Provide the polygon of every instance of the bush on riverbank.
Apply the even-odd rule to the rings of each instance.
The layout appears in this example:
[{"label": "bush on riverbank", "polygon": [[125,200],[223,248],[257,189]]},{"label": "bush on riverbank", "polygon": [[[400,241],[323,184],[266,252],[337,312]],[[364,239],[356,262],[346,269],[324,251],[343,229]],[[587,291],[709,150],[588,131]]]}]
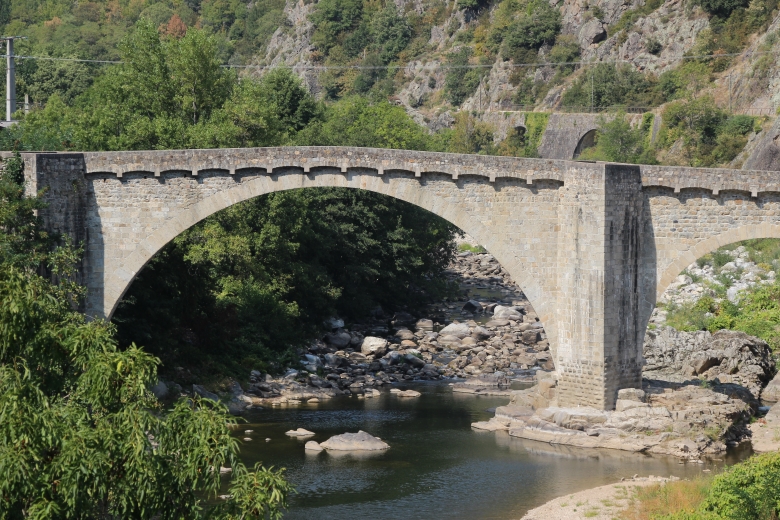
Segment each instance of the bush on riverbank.
[{"label": "bush on riverbank", "polygon": [[638,490],[635,503],[621,517],[626,520],[776,520],[780,511],[780,453],[768,453],[755,456],[744,462],[735,465],[713,478],[698,479],[693,481],[678,481]]},{"label": "bush on riverbank", "polygon": [[[258,465],[251,473],[237,458],[238,443],[230,431],[235,422],[224,406],[195,396],[179,400],[166,411],[148,389],[157,382],[157,359],[133,344],[121,351],[114,337],[114,326],[101,320],[88,321],[74,308],[83,293],[72,281],[78,251],[44,232],[34,210],[43,207],[38,199],[25,197],[20,161],[11,161],[0,175],[0,469],[0,518],[114,518],[161,519],[188,518],[251,519],[280,518],[291,488],[279,470],[268,470]],[[228,500],[213,503],[224,484],[219,467],[233,468]],[[52,274],[53,281],[36,273]]]}]

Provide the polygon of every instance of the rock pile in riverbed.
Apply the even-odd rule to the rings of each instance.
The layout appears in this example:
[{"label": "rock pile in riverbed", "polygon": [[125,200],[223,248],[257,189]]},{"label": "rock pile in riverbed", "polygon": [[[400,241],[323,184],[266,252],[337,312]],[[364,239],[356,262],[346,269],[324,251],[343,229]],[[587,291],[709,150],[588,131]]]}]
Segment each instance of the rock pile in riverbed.
[{"label": "rock pile in riverbed", "polygon": [[763,388],[772,378],[775,372],[775,362],[770,348],[767,343],[760,339],[737,331],[721,330],[713,334],[706,331],[688,332],[678,331],[670,327],[665,327],[647,331],[643,351],[646,362],[642,375],[647,379],[660,379],[681,382],[695,377],[702,380],[738,384],[749,390],[755,399],[759,398]]},{"label": "rock pile in riverbed", "polygon": [[753,397],[743,387],[736,385],[713,385],[710,389],[696,384],[680,384],[647,380],[643,389],[624,389],[619,392],[615,411],[605,411],[587,407],[563,408],[557,406],[554,380],[545,380],[533,388],[513,392],[509,405],[497,408],[494,418],[487,422],[475,423],[474,428],[489,430],[508,430],[510,435],[555,444],[668,454],[696,461],[701,455],[719,453],[749,436],[747,425],[749,418],[756,410],[752,409]]}]

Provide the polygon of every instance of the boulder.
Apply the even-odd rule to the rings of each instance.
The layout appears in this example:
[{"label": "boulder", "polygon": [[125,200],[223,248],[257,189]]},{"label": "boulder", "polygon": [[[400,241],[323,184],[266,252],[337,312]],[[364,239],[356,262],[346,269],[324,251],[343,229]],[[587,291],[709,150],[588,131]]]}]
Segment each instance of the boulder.
[{"label": "boulder", "polygon": [[412,315],[406,312],[398,312],[392,317],[391,323],[396,327],[401,325],[410,326],[414,324],[416,320]]},{"label": "boulder", "polygon": [[774,403],[780,401],[780,371],[769,383],[764,389],[761,394],[761,400]]},{"label": "boulder", "polygon": [[308,441],[305,445],[305,450],[308,451],[315,452],[319,452],[323,451],[323,449],[320,444],[315,441]]},{"label": "boulder", "polygon": [[425,364],[424,360],[411,353],[404,354],[404,358],[413,368],[424,368]]},{"label": "boulder", "polygon": [[493,319],[494,320],[504,319],[509,320],[513,320],[517,321],[522,320],[522,315],[519,311],[514,308],[497,305],[494,310]]},{"label": "boulder", "polygon": [[203,398],[211,400],[217,402],[220,400],[218,395],[214,393],[207,391],[202,385],[193,384],[192,386],[193,392]]},{"label": "boulder", "polygon": [[421,393],[413,390],[407,390],[403,391],[396,392],[397,397],[410,397],[414,398],[422,396],[421,395]]},{"label": "boulder", "polygon": [[368,336],[363,339],[361,347],[361,353],[364,355],[373,355],[377,357],[383,356],[387,351],[388,341],[382,338]]},{"label": "boulder", "polygon": [[380,439],[369,434],[361,430],[356,433],[347,433],[334,436],[319,445],[326,450],[343,451],[375,451],[388,449],[389,445],[384,442]]},{"label": "boulder", "polygon": [[646,331],[643,353],[646,363],[643,372],[645,379],[675,380],[683,381],[695,375],[710,380],[718,379],[722,383],[730,383],[743,386],[757,399],[761,393],[763,386],[770,381],[775,371],[775,363],[770,349],[765,341],[738,331],[721,330],[713,334],[707,331],[685,332],[676,330],[670,327],[664,327],[659,329]]},{"label": "boulder", "polygon": [[157,399],[161,399],[165,397],[168,393],[168,387],[164,381],[158,379],[158,382],[149,389]]},{"label": "boulder", "polygon": [[471,334],[470,328],[468,324],[462,323],[453,323],[443,328],[439,333],[440,336],[454,336],[461,339]]},{"label": "boulder", "polygon": [[337,332],[335,333],[329,333],[325,335],[324,340],[332,346],[341,349],[346,347],[350,344],[352,337],[349,333],[345,332]]},{"label": "boulder", "polygon": [[462,308],[463,311],[474,313],[482,312],[483,309],[481,304],[475,300],[468,300]]},{"label": "boulder", "polygon": [[328,319],[325,322],[327,327],[331,329],[332,330],[336,330],[344,327],[345,326],[345,322],[341,319],[333,317]]},{"label": "boulder", "polygon": [[428,319],[421,319],[419,320],[418,320],[415,326],[417,330],[418,329],[428,330],[432,329],[434,325],[432,320]]},{"label": "boulder", "polygon": [[316,434],[315,433],[302,428],[298,428],[297,430],[291,430],[286,432],[286,435],[293,437],[304,437],[313,436]]}]

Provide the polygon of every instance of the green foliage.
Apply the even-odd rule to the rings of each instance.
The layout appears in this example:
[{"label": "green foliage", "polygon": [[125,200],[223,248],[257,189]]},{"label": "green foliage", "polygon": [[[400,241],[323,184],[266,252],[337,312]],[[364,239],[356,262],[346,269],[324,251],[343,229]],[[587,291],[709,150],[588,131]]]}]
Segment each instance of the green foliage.
[{"label": "green foliage", "polygon": [[465,243],[461,243],[458,247],[458,251],[464,252],[468,251],[477,254],[482,254],[487,253],[487,250],[483,247],[479,245],[473,245]]},{"label": "green foliage", "polygon": [[749,4],[749,0],[700,0],[700,4],[705,11],[711,14],[725,18],[729,16],[735,9],[747,7]]},{"label": "green foliage", "polygon": [[340,34],[355,28],[360,21],[363,13],[363,0],[322,0],[317,5],[310,18],[316,28],[312,38],[312,44],[326,52],[336,44]]},{"label": "green foliage", "polygon": [[666,106],[663,115],[662,145],[669,146],[678,140],[682,142],[683,157],[692,166],[709,166],[728,163],[744,148],[749,133],[755,128],[755,117],[740,115],[732,116],[717,107],[710,96],[704,97],[675,101]]},{"label": "green foliage", "polygon": [[562,102],[564,106],[587,106],[600,107],[623,106],[639,106],[643,107],[654,106],[657,102],[652,79],[647,77],[629,65],[599,64],[584,70],[563,95]]},{"label": "green foliage", "polygon": [[559,10],[551,6],[548,2],[532,0],[528,2],[524,9],[508,27],[504,36],[503,56],[512,58],[517,62],[521,62],[526,50],[536,50],[545,43],[553,43],[561,28],[561,15]]},{"label": "green foliage", "polygon": [[163,38],[153,26],[143,21],[120,43],[124,64],[106,68],[102,76],[69,106],[55,92],[44,107],[25,116],[21,124],[0,132],[0,145],[7,149],[84,150],[162,149],[171,148],[257,146],[277,145],[290,140],[296,133],[321,116],[321,109],[296,77],[288,69],[275,69],[258,81],[248,78],[237,81],[235,74],[221,66],[220,52],[217,39],[193,28],[181,39]]},{"label": "green foliage", "polygon": [[[67,245],[57,248],[40,230],[32,209],[40,206],[36,199],[26,199],[14,172],[0,176],[0,192],[4,198],[0,215],[0,356],[0,467],[4,468],[0,488],[0,515],[4,518],[251,518],[280,518],[291,488],[282,478],[282,473],[257,466],[252,474],[237,460],[238,444],[229,430],[235,423],[223,406],[196,398],[179,400],[172,409],[165,412],[147,388],[156,381],[158,360],[133,344],[124,350],[118,350],[111,325],[99,320],[87,323],[82,315],[72,310],[72,299],[62,297],[70,284],[56,285],[36,274],[32,268],[42,260],[62,283],[72,274],[76,252]],[[223,483],[218,467],[232,466],[235,476],[229,486],[230,499],[214,507],[213,502]]]},{"label": "green foliage", "polygon": [[584,159],[628,163],[654,164],[655,160],[646,140],[647,129],[640,125],[636,128],[632,127],[624,113],[618,113],[614,118],[608,121],[602,118],[596,136],[596,143],[594,147],[587,149],[579,156]]},{"label": "green foliage", "polygon": [[388,2],[386,7],[377,13],[373,18],[371,22],[371,32],[374,48],[379,54],[382,60],[385,64],[394,60],[397,56],[408,44],[411,38],[412,33],[411,28],[407,20],[399,14],[394,2]]},{"label": "green foliage", "polygon": [[456,52],[449,54],[447,62],[450,67],[445,77],[445,90],[448,99],[452,105],[458,107],[470,96],[475,92],[487,70],[480,68],[467,68],[474,51],[469,47],[463,47]]},{"label": "green foliage", "polygon": [[454,131],[449,143],[449,151],[456,153],[475,154],[495,155],[496,151],[493,142],[493,134],[491,126],[483,122],[478,121],[467,112],[460,112],[455,115]]},{"label": "green foliage", "polygon": [[711,484],[706,490],[706,495],[695,511],[677,512],[660,517],[666,520],[767,520],[776,518],[780,510],[780,453],[768,453],[754,456],[744,462],[736,464],[714,478]]},{"label": "green foliage", "polygon": [[341,100],[327,107],[323,122],[317,121],[298,134],[294,144],[313,146],[348,146],[422,150],[427,149],[431,139],[428,133],[413,121],[403,108],[384,101],[373,103],[362,97],[353,96]]}]

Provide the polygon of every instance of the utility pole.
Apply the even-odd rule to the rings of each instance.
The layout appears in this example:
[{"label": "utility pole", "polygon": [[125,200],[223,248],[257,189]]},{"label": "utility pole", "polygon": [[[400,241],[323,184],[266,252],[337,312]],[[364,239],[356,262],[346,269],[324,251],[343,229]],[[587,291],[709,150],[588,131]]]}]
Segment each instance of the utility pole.
[{"label": "utility pole", "polygon": [[0,40],[5,40],[7,45],[7,53],[6,96],[6,123],[10,123],[12,120],[12,115],[16,110],[16,95],[15,72],[14,40],[25,38],[18,36],[9,36],[7,37],[0,37]]}]

